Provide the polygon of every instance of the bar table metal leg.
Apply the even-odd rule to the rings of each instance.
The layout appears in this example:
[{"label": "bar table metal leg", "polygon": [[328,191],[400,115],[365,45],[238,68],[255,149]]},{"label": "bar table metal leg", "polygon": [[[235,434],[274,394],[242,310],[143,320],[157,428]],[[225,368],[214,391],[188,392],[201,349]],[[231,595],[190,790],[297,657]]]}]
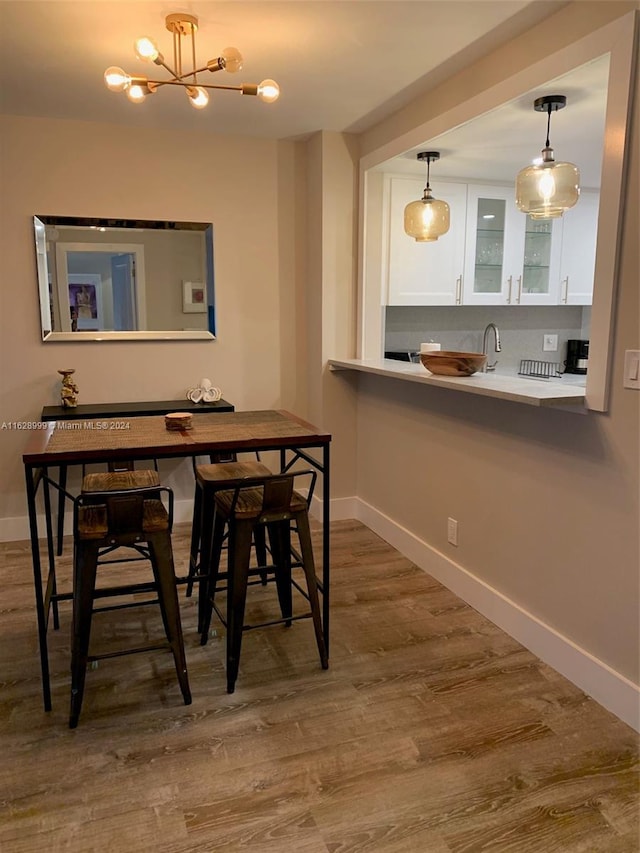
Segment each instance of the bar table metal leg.
[{"label": "bar table metal leg", "polygon": [[67,465],[63,463],[59,467],[59,472],[58,481],[60,486],[60,490],[58,494],[57,532],[57,555],[61,556],[63,552],[64,522],[65,518],[65,504],[66,498],[65,494],[67,479]]},{"label": "bar table metal leg", "polygon": [[25,469],[27,498],[33,565],[37,620],[44,706],[45,711],[51,711],[51,701],[50,678],[47,643],[47,616],[45,612],[43,592],[37,520],[36,495],[37,488],[43,473],[43,468],[33,468],[27,465]]},{"label": "bar table metal leg", "polygon": [[322,473],[323,485],[323,528],[322,532],[323,552],[322,572],[323,586],[323,617],[324,639],[327,655],[329,657],[329,642],[330,578],[330,447],[327,443],[323,449],[323,469]]}]

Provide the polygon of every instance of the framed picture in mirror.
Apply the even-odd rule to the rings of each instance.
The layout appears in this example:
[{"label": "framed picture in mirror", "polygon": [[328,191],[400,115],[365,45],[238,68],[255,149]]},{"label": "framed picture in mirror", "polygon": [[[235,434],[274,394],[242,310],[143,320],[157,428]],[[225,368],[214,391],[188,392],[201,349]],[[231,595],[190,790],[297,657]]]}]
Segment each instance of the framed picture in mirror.
[{"label": "framed picture in mirror", "polygon": [[204,282],[192,281],[183,281],[183,313],[206,313],[206,290]]}]

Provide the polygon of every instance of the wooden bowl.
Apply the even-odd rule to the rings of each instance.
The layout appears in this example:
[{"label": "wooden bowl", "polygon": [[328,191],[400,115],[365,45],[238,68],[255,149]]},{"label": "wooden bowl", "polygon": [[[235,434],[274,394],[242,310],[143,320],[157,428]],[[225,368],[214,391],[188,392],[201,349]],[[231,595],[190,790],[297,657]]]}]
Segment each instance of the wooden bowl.
[{"label": "wooden bowl", "polygon": [[484,353],[448,351],[433,351],[419,354],[423,366],[433,374],[452,376],[469,376],[482,369],[488,357]]}]

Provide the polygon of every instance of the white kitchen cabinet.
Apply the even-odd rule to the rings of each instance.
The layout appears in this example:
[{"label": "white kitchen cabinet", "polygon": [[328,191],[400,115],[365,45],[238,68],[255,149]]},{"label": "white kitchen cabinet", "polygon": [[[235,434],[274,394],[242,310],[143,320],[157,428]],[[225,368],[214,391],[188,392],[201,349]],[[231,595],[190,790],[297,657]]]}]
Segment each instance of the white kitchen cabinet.
[{"label": "white kitchen cabinet", "polygon": [[388,237],[386,256],[383,252],[383,270],[386,274],[387,290],[387,305],[452,305],[461,303],[464,256],[467,185],[459,183],[438,181],[431,182],[434,197],[446,201],[450,207],[450,230],[434,242],[418,243],[404,232],[404,209],[407,204],[422,197],[425,181],[413,177],[387,176],[385,183],[385,204],[386,220],[383,224],[383,231]]},{"label": "white kitchen cabinet", "polygon": [[583,191],[576,206],[556,220],[533,220],[516,209],[513,187],[468,184],[444,181],[432,183],[434,196],[446,200],[450,206],[450,231],[432,243],[419,243],[406,235],[403,225],[405,205],[423,196],[424,180],[408,176],[385,176],[383,272],[387,283],[387,305],[591,305],[594,276],[599,194],[593,191]]},{"label": "white kitchen cabinet", "polygon": [[557,304],[559,293],[560,271],[563,225],[562,219],[544,220],[534,220],[520,212],[521,220],[524,224],[524,252],[522,262],[522,276],[514,287],[514,295],[513,304],[530,305],[546,305]]},{"label": "white kitchen cabinet", "polygon": [[561,255],[559,304],[588,305],[592,303],[597,235],[599,202],[599,192],[583,190],[575,207],[567,211],[563,216],[562,246]]},{"label": "white kitchen cabinet", "polygon": [[465,262],[463,282],[463,305],[491,305],[514,304],[521,288],[525,242],[525,219],[515,206],[513,187],[469,185],[467,195],[467,223],[465,247]]}]

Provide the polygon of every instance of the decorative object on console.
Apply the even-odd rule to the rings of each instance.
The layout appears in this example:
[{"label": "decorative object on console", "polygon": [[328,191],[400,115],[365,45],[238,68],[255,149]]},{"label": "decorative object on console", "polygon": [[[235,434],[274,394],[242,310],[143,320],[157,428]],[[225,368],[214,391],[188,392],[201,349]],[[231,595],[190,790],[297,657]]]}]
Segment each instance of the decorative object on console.
[{"label": "decorative object on console", "polygon": [[407,235],[414,238],[418,242],[433,242],[448,231],[450,226],[450,209],[448,204],[444,201],[433,198],[430,182],[430,162],[440,159],[440,153],[436,151],[426,151],[417,153],[417,159],[427,163],[427,171],[426,184],[422,199],[409,203],[404,210],[404,229]]},{"label": "decorative object on console", "polygon": [[77,407],[77,397],[79,393],[78,387],[72,377],[76,369],[61,369],[57,371],[62,377],[62,385],[60,393],[62,406],[66,408],[72,408]]},{"label": "decorative object on console", "polygon": [[192,428],[192,417],[190,413],[186,412],[178,412],[165,415],[165,428],[170,431],[191,430]]},{"label": "decorative object on console", "polygon": [[580,173],[578,167],[571,163],[555,161],[549,138],[551,113],[564,108],[567,100],[565,95],[550,95],[537,98],[534,102],[534,110],[548,113],[546,141],[541,160],[520,170],[516,179],[516,205],[523,212],[530,215],[532,219],[546,219],[557,218],[577,203],[580,191]]},{"label": "decorative object on console", "polygon": [[486,354],[471,352],[443,351],[421,352],[420,359],[425,368],[434,374],[452,376],[470,376],[483,368],[487,358]]},{"label": "decorative object on console", "polygon": [[215,402],[221,399],[222,395],[221,389],[213,386],[209,379],[203,377],[199,386],[187,390],[186,397],[194,403],[198,403],[202,402],[207,403]]},{"label": "decorative object on console", "polygon": [[432,341],[428,342],[421,343],[420,348],[420,353],[426,353],[433,352],[441,350],[441,344]]},{"label": "decorative object on console", "polygon": [[[130,75],[118,66],[109,67],[104,74],[105,85],[112,91],[125,91],[132,102],[139,103],[162,86],[180,86],[185,89],[191,105],[198,110],[206,107],[209,101],[208,89],[239,91],[243,95],[253,95],[268,103],[274,102],[279,96],[279,86],[274,80],[266,79],[259,84],[243,84],[235,86],[199,82],[197,75],[206,71],[212,72],[223,71],[234,74],[242,69],[243,57],[235,47],[224,48],[220,56],[197,68],[195,37],[198,27],[198,17],[180,12],[169,14],[165,19],[166,28],[173,36],[173,66],[168,65],[153,39],[145,36],[136,39],[134,47],[139,59],[161,66],[170,73],[170,79],[154,80],[142,75]],[[184,70],[182,64],[183,48],[181,39],[190,39],[189,49],[184,51],[191,53],[192,70]]]}]

